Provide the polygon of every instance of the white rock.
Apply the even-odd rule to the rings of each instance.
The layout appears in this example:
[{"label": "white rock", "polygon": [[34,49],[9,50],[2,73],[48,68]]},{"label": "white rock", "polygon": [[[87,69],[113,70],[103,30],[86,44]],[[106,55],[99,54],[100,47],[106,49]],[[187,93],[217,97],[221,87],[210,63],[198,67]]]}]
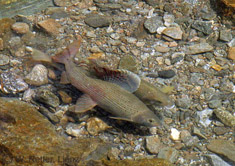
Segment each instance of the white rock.
[{"label": "white rock", "polygon": [[212,115],[213,111],[212,109],[207,108],[207,109],[202,110],[204,111],[198,111],[197,114],[198,115],[200,120],[199,119],[199,123],[203,125],[204,127],[208,127],[210,125],[211,121],[210,119],[209,121],[209,117]]},{"label": "white rock", "polygon": [[175,128],[171,128],[171,133],[170,138],[175,141],[179,140],[180,138],[180,132]]}]

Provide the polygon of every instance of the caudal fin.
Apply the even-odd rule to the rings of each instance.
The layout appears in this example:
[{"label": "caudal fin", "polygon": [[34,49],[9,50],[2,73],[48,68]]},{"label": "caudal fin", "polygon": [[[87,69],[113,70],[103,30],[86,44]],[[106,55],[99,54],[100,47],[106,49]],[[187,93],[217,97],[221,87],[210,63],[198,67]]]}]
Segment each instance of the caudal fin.
[{"label": "caudal fin", "polygon": [[74,41],[69,45],[68,45],[66,49],[65,49],[61,52],[52,57],[52,60],[55,62],[60,63],[64,63],[68,60],[72,58],[78,53],[80,46],[82,38],[79,36],[78,35],[78,39]]}]

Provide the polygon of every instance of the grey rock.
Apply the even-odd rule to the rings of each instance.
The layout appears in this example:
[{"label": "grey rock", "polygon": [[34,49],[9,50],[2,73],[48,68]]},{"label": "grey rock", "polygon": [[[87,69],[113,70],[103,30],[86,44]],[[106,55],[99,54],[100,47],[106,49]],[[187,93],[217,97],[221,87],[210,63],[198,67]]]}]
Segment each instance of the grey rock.
[{"label": "grey rock", "polygon": [[186,147],[190,148],[191,147],[195,146],[199,141],[198,137],[196,136],[186,136],[186,138],[185,136],[183,140],[182,138],[182,140]]},{"label": "grey rock", "polygon": [[207,43],[201,43],[197,44],[191,45],[186,48],[186,54],[190,55],[195,54],[197,54],[211,51],[213,50],[213,46],[212,46]]},{"label": "grey rock", "polygon": [[188,96],[184,96],[181,98],[177,99],[175,103],[176,105],[177,106],[184,109],[188,109],[190,107],[191,103],[191,101],[189,97]]},{"label": "grey rock", "polygon": [[10,60],[9,56],[3,55],[5,54],[0,54],[0,66],[3,66],[9,64]]},{"label": "grey rock", "polygon": [[230,29],[222,29],[224,30],[220,30],[219,40],[220,38],[220,40],[228,42],[228,41],[232,40],[233,36],[232,38],[232,33]]},{"label": "grey rock", "polygon": [[87,15],[84,21],[85,21],[85,23],[92,27],[96,28],[98,27],[102,27],[109,26],[111,21],[109,17],[96,14],[90,14],[88,15]]},{"label": "grey rock", "polygon": [[167,27],[174,23],[175,18],[174,15],[168,14],[164,14],[164,18],[163,16],[165,26],[167,26]]},{"label": "grey rock", "polygon": [[209,107],[212,108],[218,108],[222,106],[222,104],[221,100],[217,99],[213,100],[210,100],[208,104]]},{"label": "grey rock", "polygon": [[175,70],[170,69],[168,70],[163,70],[158,72],[158,76],[162,78],[171,78],[175,76],[177,74],[173,71]]},{"label": "grey rock", "polygon": [[167,36],[172,38],[178,40],[182,39],[183,32],[182,31],[180,28],[181,27],[167,27],[162,33]]},{"label": "grey rock", "polygon": [[176,57],[171,59],[171,63],[174,64],[178,62],[179,62],[185,58],[182,56],[178,56]]},{"label": "grey rock", "polygon": [[221,120],[221,123],[222,121],[225,125],[233,127],[235,126],[235,116],[228,111],[224,109],[226,108],[221,107],[220,108],[214,109],[214,112],[217,117]]},{"label": "grey rock", "polygon": [[118,68],[121,69],[125,69],[133,72],[136,73],[138,72],[139,66],[136,61],[136,60],[133,56],[129,55],[125,55],[127,56],[122,57],[120,60]]},{"label": "grey rock", "polygon": [[213,31],[211,27],[212,27],[212,23],[207,21],[202,21],[196,20],[192,25],[193,28],[201,32],[202,32],[207,35],[211,34]]},{"label": "grey rock", "polygon": [[40,106],[38,111],[46,117],[53,123],[54,123],[54,124],[59,122],[59,118],[54,114],[51,112],[46,108],[42,106]]},{"label": "grey rock", "polygon": [[49,83],[48,82],[48,75],[47,77],[48,72],[47,68],[44,66],[40,64],[36,64],[38,65],[35,65],[30,73],[26,76],[25,80],[28,84],[33,85],[39,86],[45,84]]},{"label": "grey rock", "polygon": [[227,127],[214,127],[214,131],[216,135],[223,135],[231,130]]},{"label": "grey rock", "polygon": [[228,44],[229,47],[235,47],[235,38],[233,38]]},{"label": "grey rock", "polygon": [[206,155],[205,155],[208,159],[211,165],[214,166],[231,166],[231,165],[227,163],[223,160],[217,155],[213,154],[208,154]]},{"label": "grey rock", "polygon": [[60,102],[59,98],[53,93],[49,90],[41,88],[36,92],[35,100],[36,100],[49,106],[55,107],[59,106]]},{"label": "grey rock", "polygon": [[122,6],[120,4],[114,3],[103,3],[105,4],[101,3],[98,3],[97,6],[98,7],[102,10],[106,10],[104,11],[109,10],[117,10],[121,8]]},{"label": "grey rock", "polygon": [[232,161],[235,162],[235,144],[231,141],[220,139],[216,139],[211,141],[210,142],[207,146],[208,149],[213,152],[217,154],[222,155],[226,157]]},{"label": "grey rock", "polygon": [[159,136],[148,136],[146,139],[146,148],[150,153],[154,154],[158,154],[158,153],[160,150],[161,148],[162,150],[163,146],[161,143],[159,138],[157,137]]},{"label": "grey rock", "polygon": [[144,27],[151,33],[156,33],[158,28],[162,26],[163,26],[163,22],[161,17],[157,16],[153,16],[155,17],[152,17],[148,19],[144,22]]},{"label": "grey rock", "polygon": [[203,125],[204,127],[208,127],[210,125],[211,121],[209,118],[212,116],[213,112],[213,110],[208,108],[206,109],[202,110],[204,111],[199,111],[198,110],[197,115],[199,118],[199,123]]},{"label": "grey rock", "polygon": [[2,88],[0,89],[5,93],[16,93],[24,91],[27,89],[28,89],[28,84],[24,82],[23,78],[14,72],[10,71],[9,72],[5,72],[0,74],[0,80],[2,80],[1,83]]},{"label": "grey rock", "polygon": [[194,126],[193,129],[193,134],[205,139],[207,139],[201,132],[198,128]]},{"label": "grey rock", "polygon": [[202,18],[206,20],[213,20],[216,16],[217,15],[213,12],[209,12],[211,13],[204,13],[202,14]]},{"label": "grey rock", "polygon": [[158,156],[156,157],[160,158],[165,159],[171,162],[172,163],[174,163],[176,160],[179,154],[179,153],[176,149],[169,147],[164,147],[166,148],[162,148],[158,154]]},{"label": "grey rock", "polygon": [[154,6],[154,7],[158,5],[159,5],[160,1],[158,0],[146,0],[146,3],[150,5],[150,6]]},{"label": "grey rock", "polygon": [[214,88],[206,88],[204,91],[205,100],[209,101],[209,100],[213,99],[212,98],[215,94],[216,93]]}]

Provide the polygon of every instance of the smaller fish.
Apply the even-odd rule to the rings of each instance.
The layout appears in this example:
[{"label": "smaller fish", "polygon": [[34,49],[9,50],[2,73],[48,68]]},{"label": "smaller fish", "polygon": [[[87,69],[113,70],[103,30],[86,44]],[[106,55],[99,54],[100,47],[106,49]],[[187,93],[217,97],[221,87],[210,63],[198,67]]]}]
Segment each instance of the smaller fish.
[{"label": "smaller fish", "polygon": [[[99,66],[97,61],[95,60],[91,60],[91,65],[95,70],[95,75],[99,78],[103,80],[108,81],[114,83],[116,83],[127,90],[133,93],[142,101],[147,105],[155,105],[168,106],[172,106],[173,104],[172,100],[170,99],[168,95],[164,93],[159,89],[152,84],[148,82],[143,79],[139,80],[140,84],[136,85],[130,82],[129,79],[133,73],[127,70],[122,69],[118,69],[114,70]],[[122,79],[126,79],[125,83],[128,82],[130,83],[127,85],[123,85],[114,79],[114,78],[118,78],[115,76],[118,76],[122,78]]]}]

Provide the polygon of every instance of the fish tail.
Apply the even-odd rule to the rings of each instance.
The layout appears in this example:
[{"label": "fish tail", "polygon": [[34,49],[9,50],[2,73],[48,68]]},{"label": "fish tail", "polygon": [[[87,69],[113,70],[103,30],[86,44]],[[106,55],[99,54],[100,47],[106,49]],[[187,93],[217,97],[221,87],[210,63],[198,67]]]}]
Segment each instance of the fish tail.
[{"label": "fish tail", "polygon": [[52,57],[52,60],[55,62],[59,63],[63,63],[63,64],[68,60],[72,58],[78,53],[80,46],[82,38],[79,36],[78,35],[78,39],[74,41],[69,45],[68,45],[66,49],[65,49],[61,52]]}]

